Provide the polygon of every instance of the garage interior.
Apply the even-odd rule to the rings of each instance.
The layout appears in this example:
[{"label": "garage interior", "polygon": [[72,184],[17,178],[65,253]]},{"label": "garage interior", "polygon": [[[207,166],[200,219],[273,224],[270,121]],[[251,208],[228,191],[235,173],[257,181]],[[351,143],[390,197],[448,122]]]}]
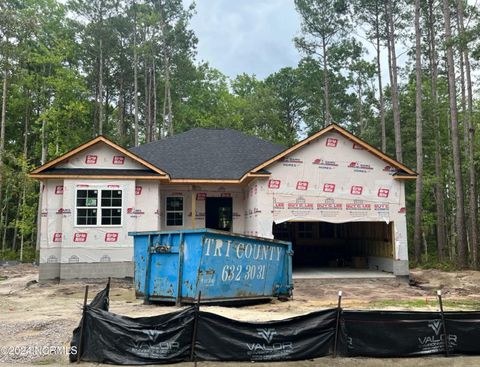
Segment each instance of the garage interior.
[{"label": "garage interior", "polygon": [[273,233],[275,239],[291,241],[294,253],[293,260],[293,272],[301,277],[356,277],[362,277],[393,276],[393,274],[382,272],[377,264],[389,259],[393,260],[394,254],[393,237],[393,223],[377,222],[349,222],[345,223],[311,222],[295,222],[282,223],[273,225]]}]

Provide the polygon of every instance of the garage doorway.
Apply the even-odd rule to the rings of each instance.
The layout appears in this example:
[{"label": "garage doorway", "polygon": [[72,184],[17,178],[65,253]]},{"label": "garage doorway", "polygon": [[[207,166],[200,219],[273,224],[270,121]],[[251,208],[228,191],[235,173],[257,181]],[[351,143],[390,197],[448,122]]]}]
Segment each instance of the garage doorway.
[{"label": "garage doorway", "polygon": [[205,227],[207,228],[225,231],[231,231],[233,223],[232,210],[232,197],[207,197],[205,205],[206,210],[205,223]]},{"label": "garage doorway", "polygon": [[294,275],[300,273],[311,274],[324,273],[324,277],[341,277],[342,273],[351,275],[352,277],[363,276],[368,277],[379,275],[379,271],[392,271],[389,266],[393,266],[394,251],[393,240],[393,223],[377,222],[362,222],[332,223],[317,221],[319,222],[286,222],[273,225],[273,233],[275,239],[291,241],[294,253],[293,260]]}]

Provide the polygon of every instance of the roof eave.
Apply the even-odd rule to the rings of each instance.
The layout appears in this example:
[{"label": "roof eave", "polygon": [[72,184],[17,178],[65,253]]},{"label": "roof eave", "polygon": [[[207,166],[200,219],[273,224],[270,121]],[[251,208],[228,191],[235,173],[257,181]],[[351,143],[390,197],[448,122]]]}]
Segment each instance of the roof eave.
[{"label": "roof eave", "polygon": [[122,174],[114,175],[93,175],[71,174],[42,174],[40,173],[38,174],[31,173],[27,175],[32,179],[36,179],[40,180],[45,179],[131,179],[154,180],[166,180],[170,179],[166,176],[156,175],[158,176],[146,176],[140,175],[136,176],[128,175],[120,175]]}]

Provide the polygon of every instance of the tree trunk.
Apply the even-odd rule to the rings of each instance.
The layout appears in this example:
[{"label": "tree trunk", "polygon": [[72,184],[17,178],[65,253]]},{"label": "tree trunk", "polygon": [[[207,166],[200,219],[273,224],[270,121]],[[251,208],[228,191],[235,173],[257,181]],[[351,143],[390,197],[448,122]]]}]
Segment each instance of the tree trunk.
[{"label": "tree trunk", "polygon": [[[23,167],[26,167],[27,160],[28,154],[28,136],[29,132],[30,112],[30,108],[29,103],[27,103],[25,115],[24,126],[24,134],[23,155],[24,163]],[[24,209],[26,208],[26,202],[27,180],[22,180],[22,187],[23,185],[21,200],[21,208]],[[23,261],[24,243],[24,234],[22,229],[20,232],[20,261]],[[30,94],[27,90],[27,100],[30,101]],[[23,210],[21,214],[23,221]],[[24,174],[27,174],[24,169]]]},{"label": "tree trunk", "polygon": [[164,94],[163,115],[163,120],[162,124],[164,127],[163,133],[172,137],[174,129],[173,129],[171,93],[170,76],[169,55],[168,55],[165,32],[165,21],[162,15],[160,18],[160,28],[162,41],[163,51],[164,76],[165,84]]},{"label": "tree trunk", "polygon": [[162,114],[162,118],[161,139],[165,139],[168,134],[169,129],[167,117],[167,102],[168,86],[167,81],[165,78],[164,97]]},{"label": "tree trunk", "polygon": [[377,5],[375,29],[376,35],[376,56],[377,72],[379,92],[379,109],[381,128],[382,139],[381,146],[383,152],[386,152],[386,131],[385,118],[384,101],[382,80],[382,76],[380,48],[379,12],[378,6]]},{"label": "tree trunk", "polygon": [[6,246],[6,238],[8,223],[8,209],[9,193],[8,180],[7,182],[5,196],[4,204],[2,208],[3,229],[2,242],[2,248],[5,252]]},{"label": "tree trunk", "polygon": [[328,76],[328,65],[327,48],[326,41],[325,37],[322,37],[323,67],[323,72],[324,92],[325,114],[326,125],[329,125],[332,121],[332,117],[330,111],[329,85]]},{"label": "tree trunk", "polygon": [[12,242],[12,249],[15,253],[17,249],[17,244],[18,226],[20,214],[20,210],[22,202],[22,197],[23,196],[19,195],[16,208],[15,220],[15,224],[13,233]]},{"label": "tree trunk", "polygon": [[395,40],[395,29],[393,15],[392,0],[386,0],[386,11],[388,27],[388,45],[391,61],[391,71],[390,75],[391,79],[391,94],[393,115],[395,138],[395,143],[396,157],[397,161],[402,162],[403,158],[401,131],[400,112],[398,91],[396,55]]},{"label": "tree trunk", "polygon": [[363,137],[364,132],[365,134],[364,128],[365,130],[363,115],[363,106],[362,97],[363,93],[361,81],[360,77],[359,75],[358,84],[358,110],[359,108],[358,115],[360,127],[360,136]]},{"label": "tree trunk", "polygon": [[[37,227],[36,250],[36,257],[38,262],[38,258],[40,249],[40,242],[41,222],[42,200],[43,192],[45,188],[43,181],[40,181],[39,188],[39,193],[37,213]],[[41,165],[45,164],[47,159],[48,148],[46,140],[46,124],[45,119],[42,119],[41,136]]]},{"label": "tree trunk", "polygon": [[[93,107],[92,132],[92,136],[95,137],[97,136],[98,126],[98,89],[99,91],[98,84],[98,74],[96,78],[95,89],[95,102]],[[98,67],[97,65],[97,69],[98,71]]]},{"label": "tree trunk", "polygon": [[103,43],[101,38],[99,41],[99,135],[103,135],[103,118],[104,120],[103,111]]},{"label": "tree trunk", "polygon": [[[149,134],[149,142],[151,142],[154,140],[153,137],[154,130],[153,125],[154,127],[153,114],[153,107],[154,109],[153,102],[153,71],[152,62],[149,67],[149,80],[148,84],[149,96],[148,108]],[[153,54],[152,56],[151,55],[153,61]]]},{"label": "tree trunk", "polygon": [[134,10],[134,21],[133,40],[134,62],[134,146],[139,146],[139,132],[138,111],[138,57],[136,40],[137,38],[137,33],[136,10],[136,4],[134,0],[133,4]]},{"label": "tree trunk", "polygon": [[156,68],[155,59],[153,56],[152,63],[152,67],[153,71],[152,72],[153,94],[153,124],[152,141],[154,141],[158,139],[158,133],[157,112],[157,95],[156,74]]},{"label": "tree trunk", "polygon": [[[21,263],[23,261],[24,245],[24,235],[23,231],[20,231],[20,259]],[[26,207],[26,182],[24,181],[23,185],[22,198],[21,203],[21,207],[24,208]],[[22,215],[22,220],[23,218],[23,213]]]},{"label": "tree trunk", "polygon": [[124,94],[124,86],[123,75],[120,80],[118,106],[117,105],[118,111],[118,124],[117,129],[120,141],[124,143],[125,133],[125,123],[124,118],[125,114],[124,113],[125,109],[124,107],[125,103]]},{"label": "tree trunk", "polygon": [[434,0],[429,0],[428,4],[429,14],[428,28],[429,36],[429,58],[431,73],[431,91],[433,118],[433,124],[435,132],[435,174],[436,180],[435,185],[436,217],[437,251],[438,261],[442,262],[445,261],[445,257],[446,241],[447,237],[446,232],[446,223],[444,190],[442,166],[442,159],[440,147],[440,125],[438,115],[438,105],[437,82],[438,78],[437,55],[436,50],[433,5]]},{"label": "tree trunk", "polygon": [[165,68],[165,89],[164,112],[164,119],[166,126],[166,131],[170,137],[173,135],[172,107],[170,89],[170,81],[169,64],[169,60],[167,55],[164,56]]},{"label": "tree trunk", "polygon": [[41,232],[41,217],[42,213],[43,197],[43,192],[45,188],[43,181],[39,181],[39,195],[38,199],[37,216],[37,221],[36,252],[36,260],[38,263],[39,257],[40,246]]},{"label": "tree trunk", "polygon": [[[171,97],[171,87],[170,80],[169,78],[168,87],[168,100],[167,98],[168,104],[168,115],[169,135],[172,136],[173,136],[174,132],[173,121],[172,102]],[[169,71],[167,74],[169,75]]]},{"label": "tree trunk", "polygon": [[6,116],[7,102],[8,94],[7,96],[8,90],[8,73],[7,66],[8,60],[5,60],[5,67],[3,75],[2,101],[2,108],[0,128],[0,205],[2,201],[3,179],[3,167],[4,163],[3,160],[5,145],[5,138]]},{"label": "tree trunk", "polygon": [[149,116],[150,116],[149,111],[150,104],[149,87],[149,73],[148,66],[147,57],[145,54],[144,59],[144,107],[145,129],[145,138],[147,143],[150,142],[149,129],[150,125]]},{"label": "tree trunk", "polygon": [[415,45],[416,49],[416,61],[415,65],[416,75],[416,151],[417,165],[416,169],[418,174],[416,181],[415,221],[414,234],[414,240],[415,260],[416,264],[419,264],[421,260],[422,234],[422,215],[423,207],[422,203],[423,197],[423,132],[422,109],[422,76],[421,53],[421,40],[420,17],[420,0],[415,0],[415,35],[416,41]]},{"label": "tree trunk", "polygon": [[444,25],[445,31],[446,54],[449,95],[449,105],[450,109],[452,148],[455,182],[456,210],[456,221],[458,257],[458,266],[464,269],[467,265],[467,248],[465,224],[464,203],[464,196],[462,172],[461,160],[460,143],[458,127],[458,115],[456,101],[456,94],[455,75],[453,51],[451,43],[451,17],[449,0],[443,0]]},{"label": "tree trunk", "polygon": [[[474,124],[472,123],[473,113],[473,96],[471,76],[471,69],[468,45],[464,44],[462,48],[461,53],[463,57],[465,70],[467,103],[464,122],[468,132],[466,141],[468,149],[467,150],[469,178],[469,215],[470,221],[469,225],[470,229],[470,241],[472,253],[472,264],[475,269],[478,267],[478,212],[475,163],[474,157],[475,153],[475,133]],[[461,35],[465,35],[463,1],[458,1],[457,10]]]}]

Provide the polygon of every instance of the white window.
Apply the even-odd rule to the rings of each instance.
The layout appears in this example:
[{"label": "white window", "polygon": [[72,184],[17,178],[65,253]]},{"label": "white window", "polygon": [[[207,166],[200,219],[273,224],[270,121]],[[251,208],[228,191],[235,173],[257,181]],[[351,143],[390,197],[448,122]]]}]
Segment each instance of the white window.
[{"label": "white window", "polygon": [[166,226],[183,226],[183,197],[166,197]]},{"label": "white window", "polygon": [[76,225],[83,226],[118,226],[122,224],[122,190],[115,190],[79,189],[76,193]]}]

